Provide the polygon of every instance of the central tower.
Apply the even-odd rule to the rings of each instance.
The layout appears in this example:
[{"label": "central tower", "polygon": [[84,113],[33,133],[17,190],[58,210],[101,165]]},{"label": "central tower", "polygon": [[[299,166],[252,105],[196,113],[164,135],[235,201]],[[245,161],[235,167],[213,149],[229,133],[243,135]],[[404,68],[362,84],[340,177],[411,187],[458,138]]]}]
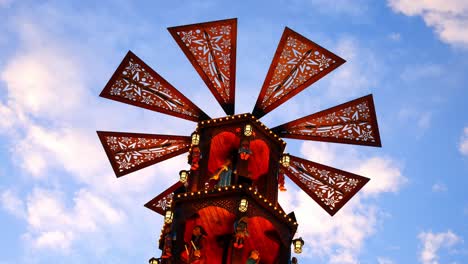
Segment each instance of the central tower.
[{"label": "central tower", "polygon": [[[297,225],[294,213],[286,214],[278,203],[278,180],[280,161],[286,143],[251,114],[241,114],[199,122],[195,132],[191,136],[192,142],[189,153],[190,170],[180,172],[183,181],[174,186],[174,191],[166,194],[172,203],[160,240],[160,246],[166,259],[173,259],[174,263],[184,263],[186,255],[195,259],[194,250],[198,246],[191,243],[194,227],[201,227],[203,231],[199,258],[206,263],[245,263],[253,251],[259,251],[263,263],[288,263],[291,254],[290,247]],[[151,209],[159,212],[161,197],[157,197],[145,205]]]}]

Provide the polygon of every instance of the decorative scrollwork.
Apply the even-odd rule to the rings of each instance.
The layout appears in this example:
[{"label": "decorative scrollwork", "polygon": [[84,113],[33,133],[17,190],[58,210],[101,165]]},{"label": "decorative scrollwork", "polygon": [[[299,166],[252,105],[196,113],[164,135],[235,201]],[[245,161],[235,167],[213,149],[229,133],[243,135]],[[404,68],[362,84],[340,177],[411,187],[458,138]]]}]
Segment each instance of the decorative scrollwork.
[{"label": "decorative scrollwork", "polygon": [[271,129],[282,137],[289,138],[352,144],[374,146],[381,146],[380,138],[372,95],[365,96],[331,108],[287,123]]},{"label": "decorative scrollwork", "polygon": [[110,99],[133,105],[193,121],[197,121],[209,119],[207,115],[169,83],[134,54],[130,50],[100,95],[101,96]]},{"label": "decorative scrollwork", "polygon": [[174,194],[174,191],[183,186],[183,185],[184,184],[179,181],[178,182],[174,184],[163,192],[145,204],[145,208],[146,207],[164,216],[166,210],[170,208],[171,208]]},{"label": "decorative scrollwork", "polygon": [[333,215],[357,193],[370,179],[351,173],[293,156],[291,156],[291,161],[289,167],[283,168],[280,169],[280,173],[284,173],[331,215]]},{"label": "decorative scrollwork", "polygon": [[168,29],[174,38],[215,97],[228,115],[234,114],[235,80],[237,20],[235,19],[226,20],[175,27]]},{"label": "decorative scrollwork", "polygon": [[290,29],[286,28],[279,44],[261,91],[257,100],[253,113],[258,118],[269,112],[295,95],[345,62],[344,60],[327,50]]},{"label": "decorative scrollwork", "polygon": [[116,175],[119,177],[129,173],[143,168],[178,155],[188,151],[190,147],[190,137],[182,136],[147,134],[113,132],[109,132],[97,131],[98,135],[109,159]]}]

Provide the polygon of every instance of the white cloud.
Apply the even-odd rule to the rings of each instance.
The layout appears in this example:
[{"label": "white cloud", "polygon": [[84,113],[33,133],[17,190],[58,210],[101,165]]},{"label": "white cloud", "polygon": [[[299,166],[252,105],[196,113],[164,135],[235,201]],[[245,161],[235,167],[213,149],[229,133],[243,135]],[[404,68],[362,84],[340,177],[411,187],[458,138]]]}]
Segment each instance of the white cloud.
[{"label": "white cloud", "polygon": [[[74,55],[67,51],[66,45],[58,45],[59,41],[52,36],[37,23],[19,16],[13,25],[17,26],[17,31],[20,41],[18,45],[19,51],[5,63],[5,67],[0,71],[0,79],[6,83],[6,105],[0,104],[0,113],[3,117],[0,125],[15,143],[11,149],[15,157],[14,161],[30,175],[37,179],[46,175],[46,170],[59,161],[75,155],[75,166],[80,163],[76,159],[91,154],[86,143],[76,127],[66,129],[55,127],[86,112],[79,108],[85,101],[89,106],[90,100],[89,95],[86,89],[86,80],[80,60]],[[94,168],[98,159],[90,159],[87,166],[80,170]],[[52,150],[61,151],[57,157],[52,158],[47,154]]]},{"label": "white cloud", "polygon": [[323,164],[331,164],[335,161],[336,157],[336,148],[332,145],[328,143],[318,142],[309,142],[307,141],[303,143],[302,142],[300,152],[305,156],[316,162]]},{"label": "white cloud", "polygon": [[25,210],[25,206],[23,202],[18,196],[18,195],[11,190],[7,190],[2,193],[1,192],[0,201],[2,206],[4,210],[5,210],[11,214],[19,218],[23,218],[26,214]]},{"label": "white cloud", "polygon": [[[87,185],[94,190],[104,193],[110,192],[121,195],[128,195],[143,194],[148,191],[156,191],[150,187],[157,182],[161,189],[170,185],[177,180],[177,174],[180,169],[186,167],[186,155],[181,155],[164,162],[128,175],[117,180],[113,174],[111,166],[94,131],[78,128],[60,128],[50,129],[35,125],[30,125],[27,129],[26,137],[18,142],[14,152],[22,167],[36,179],[48,179],[52,178],[50,171],[54,169],[64,170],[70,174],[70,179]],[[165,175],[161,177],[155,176],[157,170],[157,175]]]},{"label": "white cloud", "polygon": [[[85,19],[73,19],[50,5],[43,5],[37,12],[47,14],[48,20],[39,19],[26,12],[15,16],[11,24],[15,26],[19,41],[18,50],[6,63],[0,74],[0,78],[6,83],[6,104],[0,104],[0,124],[1,132],[6,132],[15,143],[12,147],[14,161],[29,174],[37,179],[49,177],[50,169],[62,169],[72,174],[77,181],[100,188],[96,174],[102,174],[111,172],[107,159],[94,130],[105,130],[109,127],[118,127],[123,130],[139,132],[143,129],[166,133],[184,134],[189,126],[185,123],[169,128],[176,118],[159,117],[159,124],[151,119],[154,113],[144,114],[138,108],[126,108],[115,101],[110,108],[97,96],[98,91],[90,92],[89,79],[93,76],[100,75],[99,71],[101,66],[99,62],[90,63],[85,59],[92,56],[89,50],[85,50],[71,41],[62,39],[60,33],[65,25],[69,26],[83,34],[89,33],[91,41],[104,41],[112,40],[123,34],[113,35],[111,31],[100,34],[103,28],[95,28],[97,23],[75,25],[76,21],[82,20],[89,21],[104,20],[103,17],[87,15]],[[134,28],[126,23],[115,27],[127,33],[134,32]],[[147,187],[149,176],[135,178],[135,182]],[[168,167],[173,168],[180,165],[180,158],[178,163]],[[99,40],[95,40],[94,34],[99,35]],[[124,191],[123,185],[118,191]],[[113,48],[106,47],[107,52]],[[101,63],[106,60],[103,56]],[[100,55],[107,54],[103,51]],[[118,45],[117,41],[112,45]]]},{"label": "white cloud", "polygon": [[383,257],[378,257],[377,260],[378,264],[394,264],[395,262],[390,259]]},{"label": "white cloud", "polygon": [[427,0],[423,1],[401,0],[388,0],[389,6],[396,12],[400,12],[408,16],[421,16],[424,20],[427,26],[432,27],[443,42],[457,46],[461,46],[468,47],[468,2],[464,0]]},{"label": "white cloud", "polygon": [[459,149],[460,153],[466,156],[468,156],[468,127],[465,127],[463,133],[463,134],[460,139],[459,145]]},{"label": "white cloud", "polygon": [[363,187],[362,191],[364,195],[373,196],[388,192],[398,192],[401,188],[408,180],[402,175],[400,166],[396,162],[389,158],[374,157],[363,160],[353,171],[360,175],[365,176],[372,179]]},{"label": "white cloud", "polygon": [[435,192],[446,192],[448,189],[446,185],[442,183],[435,183],[432,187],[432,191]]},{"label": "white cloud", "polygon": [[361,192],[367,196],[373,196],[388,192],[396,192],[408,181],[402,174],[400,165],[395,161],[387,157],[376,157],[364,158],[358,153],[354,147],[347,145],[342,145],[319,142],[304,142],[301,147],[301,152],[304,156],[313,161],[334,167],[341,168],[372,179],[364,187]]},{"label": "white cloud", "polygon": [[348,251],[343,251],[345,252],[338,252],[331,256],[330,259],[329,263],[332,264],[358,264],[359,262],[356,258],[352,253]]},{"label": "white cloud", "polygon": [[364,95],[369,92],[371,88],[377,84],[378,68],[379,67],[376,59],[373,53],[360,45],[354,38],[343,38],[338,43],[337,47],[333,51],[341,57],[348,61],[337,69],[330,78],[330,83],[327,88],[327,95],[330,97],[338,100],[351,99]]},{"label": "white cloud", "polygon": [[305,256],[314,256],[325,257],[329,259],[329,263],[358,263],[358,253],[362,247],[365,239],[374,233],[379,212],[374,206],[362,205],[359,196],[355,197],[333,217],[331,217],[305,193],[301,191],[295,191],[290,187],[286,193],[280,193],[280,201],[285,210],[290,211],[294,210],[299,223],[298,233],[297,236],[302,236],[306,243],[304,253]]},{"label": "white cloud", "polygon": [[27,209],[26,220],[28,224],[28,231],[25,235],[35,248],[60,249],[64,251],[69,251],[75,239],[82,239],[91,233],[99,233],[105,229],[119,227],[125,222],[126,216],[124,212],[118,209],[101,197],[87,190],[83,189],[74,194],[73,202],[73,206],[66,206],[65,198],[63,193],[41,189],[35,189],[27,200]]},{"label": "white cloud", "polygon": [[[34,175],[42,175],[46,173],[47,166],[59,166],[70,172],[76,173],[78,176],[95,174],[100,172],[103,167],[103,163],[106,162],[105,155],[100,155],[102,151],[94,131],[84,131],[81,129],[61,128],[49,129],[36,125],[31,125],[27,127],[27,134],[25,138],[20,141],[15,151],[18,155],[24,159],[23,166]],[[86,157],[85,161],[81,160]]]},{"label": "white cloud", "polygon": [[33,147],[32,144],[25,140],[20,142],[19,142],[17,146],[13,149],[13,154],[19,158],[14,160],[14,161],[31,176],[36,179],[41,178],[46,175],[45,173],[48,166],[46,158],[44,153],[39,149]]},{"label": "white cloud", "polygon": [[439,256],[438,254],[441,248],[452,249],[454,246],[462,241],[461,238],[451,231],[450,230],[446,232],[436,233],[430,232],[422,232],[417,236],[422,244],[422,249],[419,255],[419,259],[421,263],[426,264],[439,264]]},{"label": "white cloud", "polygon": [[4,133],[13,126],[14,123],[16,118],[12,109],[0,103],[0,133]]},{"label": "white cloud", "polygon": [[64,114],[76,109],[79,102],[83,100],[86,93],[82,78],[78,64],[73,57],[59,49],[41,48],[36,48],[32,51],[27,51],[11,59],[1,74],[0,78],[7,83],[9,105],[16,105],[21,109],[26,112],[36,116],[45,114],[55,116]]},{"label": "white cloud", "polygon": [[303,142],[301,152],[307,159],[342,169],[371,178],[368,184],[339,211],[335,216],[331,217],[305,193],[289,187],[288,192],[280,193],[280,201],[285,210],[294,210],[299,223],[298,236],[302,236],[306,242],[304,255],[312,255],[328,258],[329,263],[359,263],[358,256],[367,238],[374,234],[383,213],[375,204],[372,199],[383,193],[390,192],[397,192],[408,180],[401,174],[401,169],[396,162],[387,157],[364,157],[358,153],[354,147],[347,145],[330,144],[313,142]]},{"label": "white cloud", "polygon": [[[137,242],[144,244],[137,250],[141,252],[152,246],[158,231],[154,222],[161,218],[142,205],[176,181],[180,169],[188,166],[184,155],[117,179],[114,174],[96,134],[96,130],[117,130],[133,132],[188,135],[194,124],[167,117],[99,98],[95,79],[91,88],[89,77],[103,75],[101,68],[110,52],[119,42],[112,40],[105,52],[98,52],[102,59],[90,63],[85,60],[90,57],[89,49],[74,45],[59,38],[56,32],[64,29],[56,27],[69,23],[72,19],[52,8],[46,12],[49,20],[37,21],[36,16],[15,16],[19,38],[18,49],[5,63],[0,75],[6,86],[5,102],[0,104],[0,130],[11,143],[11,160],[23,170],[15,173],[26,172],[26,177],[31,177],[33,186],[41,185],[27,195],[27,199],[14,196],[12,191],[2,193],[2,207],[8,212],[21,218],[26,225],[27,232],[23,236],[28,250],[33,248],[37,258],[45,252],[69,252],[82,247],[92,254],[108,255],[109,250],[122,249],[127,252]],[[95,24],[77,26],[75,21],[87,21],[91,20],[81,17],[73,21],[72,28],[83,26],[78,33],[88,36],[90,40],[109,41],[109,33],[98,34],[99,38],[86,35],[86,29],[95,34]],[[115,27],[129,29],[126,33],[113,36],[119,40],[121,35],[131,36],[132,26],[123,25]],[[112,72],[106,72],[106,77],[100,82],[103,87]],[[123,54],[112,53],[112,58],[120,58]],[[38,10],[38,14],[44,14],[43,10]],[[30,186],[22,186],[25,190]]]},{"label": "white cloud", "polygon": [[[58,249],[65,252],[69,250],[71,246],[74,236],[72,232],[68,231],[47,231],[42,233],[41,233],[33,243],[34,247],[37,248],[42,249],[46,248],[51,249]],[[25,236],[29,238],[31,237]]]}]

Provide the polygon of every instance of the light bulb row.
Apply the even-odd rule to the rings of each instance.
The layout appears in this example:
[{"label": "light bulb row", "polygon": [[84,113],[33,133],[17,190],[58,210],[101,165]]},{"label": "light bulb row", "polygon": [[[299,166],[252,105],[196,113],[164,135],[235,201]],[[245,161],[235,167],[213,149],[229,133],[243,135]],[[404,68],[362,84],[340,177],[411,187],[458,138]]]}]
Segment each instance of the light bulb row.
[{"label": "light bulb row", "polygon": [[[247,114],[238,114],[240,115],[236,115],[218,118],[213,119],[204,121],[202,121],[199,123],[202,127],[203,126],[207,124],[215,123],[225,121],[239,119],[244,117],[245,118],[249,116],[254,121],[259,124],[262,128],[266,130],[268,134],[272,135],[275,139],[279,141],[285,146],[286,142],[280,138],[277,134],[272,131],[265,125],[259,120],[254,117],[253,115]],[[197,132],[199,124],[197,125],[196,130]]]}]

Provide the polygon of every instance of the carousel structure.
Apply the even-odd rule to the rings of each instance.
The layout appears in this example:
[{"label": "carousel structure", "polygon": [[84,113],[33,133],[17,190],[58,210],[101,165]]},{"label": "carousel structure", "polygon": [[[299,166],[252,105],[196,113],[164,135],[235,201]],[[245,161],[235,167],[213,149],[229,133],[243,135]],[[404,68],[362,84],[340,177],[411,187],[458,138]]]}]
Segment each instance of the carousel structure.
[{"label": "carousel structure", "polygon": [[225,117],[212,119],[161,76],[130,51],[123,60],[99,96],[196,122],[195,132],[187,136],[98,131],[98,135],[115,173],[119,177],[184,153],[188,153],[188,166],[179,172],[179,181],[144,205],[165,218],[159,240],[160,258],[150,258],[150,263],[248,264],[253,263],[276,264],[298,263],[292,252],[301,253],[304,240],[294,237],[299,224],[293,212],[285,212],[278,201],[278,191],[286,191],[285,175],[332,216],[341,208],[368,182],[367,178],[285,153],[286,138],[381,147],[380,138],[372,95],[368,95],[272,128],[265,126],[259,119],[344,63],[343,59],[287,27],[283,33],[252,113],[235,114],[235,84],[236,60],[237,18],[218,21],[173,27],[168,30],[226,113]]}]

